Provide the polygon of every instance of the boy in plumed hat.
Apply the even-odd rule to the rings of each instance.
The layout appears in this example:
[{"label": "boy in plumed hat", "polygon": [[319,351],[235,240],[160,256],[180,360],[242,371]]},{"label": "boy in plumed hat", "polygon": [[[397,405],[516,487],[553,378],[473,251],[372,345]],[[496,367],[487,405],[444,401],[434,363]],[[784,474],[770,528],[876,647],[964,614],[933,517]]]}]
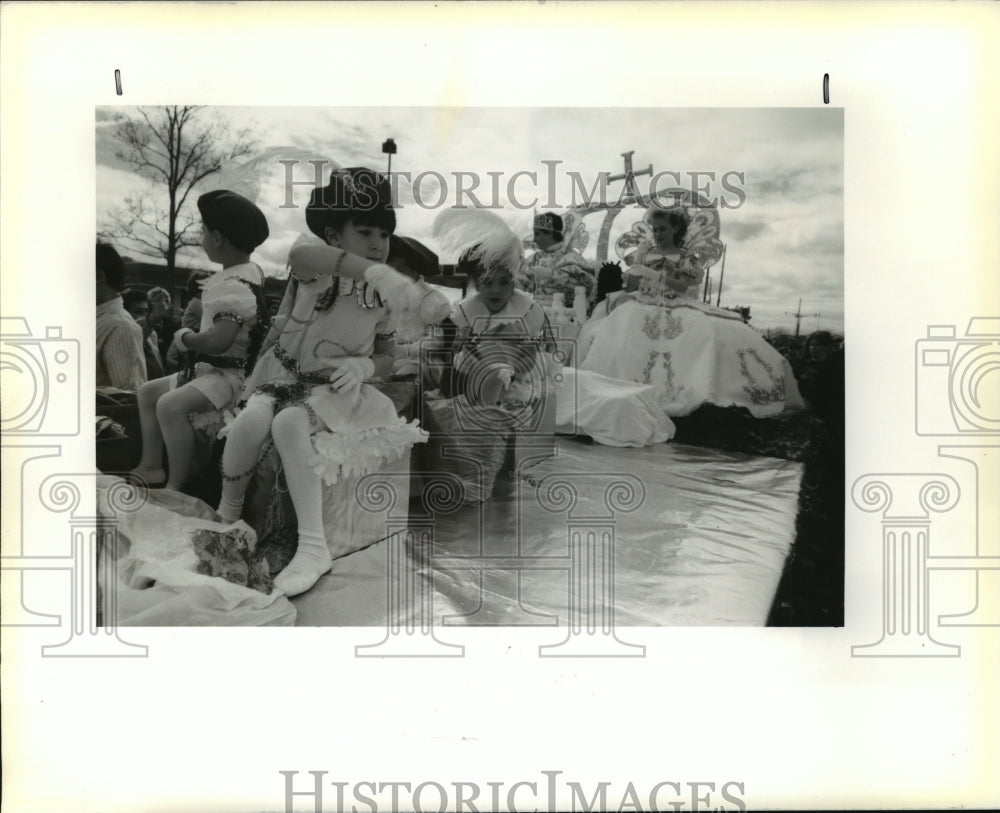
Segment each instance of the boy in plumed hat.
[{"label": "boy in plumed hat", "polygon": [[[255,348],[260,342],[257,327],[266,314],[263,304],[263,272],[249,257],[270,235],[265,216],[253,202],[229,190],[217,190],[201,195],[197,202],[202,221],[202,246],[209,259],[222,267],[202,283],[202,315],[199,332],[185,326],[176,331],[173,341],[181,351],[189,354],[188,370],[148,382],[138,392],[143,449],[140,464],[131,472],[151,485],[166,483],[166,487],[181,491],[192,470],[195,438],[189,415],[214,409],[223,410],[233,408],[242,392],[246,375],[254,361]],[[167,445],[169,479],[162,469],[162,450]]]},{"label": "boy in plumed hat", "polygon": [[396,221],[388,180],[368,168],[335,169],[328,185],[313,189],[305,215],[308,228],[319,240],[299,239],[290,252],[290,281],[259,362],[245,387],[246,405],[229,428],[223,460],[223,492],[218,511],[223,521],[234,522],[242,515],[244,494],[269,434],[277,450],[297,519],[298,541],[293,559],[274,579],[275,588],[290,597],[308,590],[332,566],[332,559],[353,549],[353,540],[328,538],[323,519],[323,485],[373,471],[427,437],[414,420],[411,425],[397,415],[392,401],[365,381],[391,373],[395,319],[388,309],[412,311],[430,322],[447,316],[448,305],[442,294],[420,287],[385,264]]}]

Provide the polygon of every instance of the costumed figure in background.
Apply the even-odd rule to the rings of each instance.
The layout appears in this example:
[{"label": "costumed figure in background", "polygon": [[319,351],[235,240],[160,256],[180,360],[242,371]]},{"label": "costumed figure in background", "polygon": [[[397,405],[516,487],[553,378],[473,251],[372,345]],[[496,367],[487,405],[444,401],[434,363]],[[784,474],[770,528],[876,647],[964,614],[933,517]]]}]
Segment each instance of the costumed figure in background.
[{"label": "costumed figure in background", "polygon": [[567,307],[573,306],[576,287],[583,287],[588,301],[593,297],[596,267],[593,262],[583,257],[581,252],[586,248],[588,235],[580,216],[571,210],[561,215],[549,212],[536,215],[533,226],[534,232],[533,239],[525,240],[525,248],[536,249],[518,273],[515,282],[522,289],[537,296],[557,299],[554,304]]},{"label": "costumed figure in background", "polygon": [[424,322],[442,319],[449,307],[442,294],[416,284],[385,264],[396,219],[388,180],[369,168],[334,170],[329,185],[313,190],[306,211],[307,227],[320,240],[300,240],[290,251],[291,278],[259,362],[246,384],[246,405],[229,427],[223,461],[223,492],[218,515],[230,523],[242,515],[244,494],[270,436],[277,450],[297,520],[298,541],[294,556],[274,580],[275,588],[292,597],[307,590],[331,567],[333,558],[354,549],[349,539],[328,539],[324,521],[324,487],[371,472],[427,438],[425,431],[399,417],[392,401],[366,381],[392,373],[394,329],[422,333]]},{"label": "costumed figure in background", "polygon": [[685,190],[670,190],[672,205],[654,201],[641,221],[617,241],[617,253],[627,264],[624,290],[609,294],[604,305],[596,309],[580,334],[590,345],[578,363],[579,369],[656,387],[659,406],[669,417],[686,416],[704,404],[744,407],[754,416],[762,419],[804,406],[789,363],[737,314],[698,301],[707,268],[721,257],[718,213]]}]

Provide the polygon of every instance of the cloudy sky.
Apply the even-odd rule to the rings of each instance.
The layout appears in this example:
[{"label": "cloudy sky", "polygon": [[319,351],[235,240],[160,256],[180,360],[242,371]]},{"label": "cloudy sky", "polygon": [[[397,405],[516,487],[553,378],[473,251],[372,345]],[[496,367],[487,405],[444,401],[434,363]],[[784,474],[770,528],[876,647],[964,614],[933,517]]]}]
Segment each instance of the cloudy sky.
[{"label": "cloudy sky", "polygon": [[[250,108],[222,107],[201,110],[203,118],[220,117],[236,128],[250,127],[261,153],[277,146],[297,149],[293,180],[308,183],[315,175],[308,158],[325,158],[340,165],[387,169],[381,143],[391,136],[398,146],[391,170],[411,174],[397,182],[398,233],[417,238],[436,250],[430,227],[440,206],[475,203],[467,197],[458,201],[460,182],[468,190],[472,184],[470,173],[481,180],[473,193],[483,204],[501,206],[496,211],[519,233],[529,236],[534,207],[561,209],[572,203],[573,172],[590,188],[599,172],[623,173],[625,151],[634,151],[634,168],[681,174],[681,186],[691,186],[693,172],[705,173],[694,182],[732,208],[720,208],[721,238],[727,249],[721,304],[751,306],[753,327],[795,329],[792,314],[802,299],[802,330],[843,330],[843,117],[840,109],[466,108]],[[258,203],[268,217],[272,235],[254,256],[267,273],[283,273],[289,246],[305,228],[303,209],[311,184],[298,182],[289,191],[280,157],[271,157],[253,177],[259,182]],[[126,196],[151,188],[115,157],[114,115],[130,112],[125,108],[98,108],[96,131],[98,225]],[[641,217],[641,211],[632,208],[619,215],[611,234],[612,255],[614,238]],[[594,256],[601,215],[586,219],[592,237],[585,255]],[[197,248],[181,258],[182,265],[209,267]],[[619,181],[608,184],[609,196],[616,197],[623,184]],[[674,178],[662,177],[657,188],[675,186]],[[123,253],[138,258],[139,252],[120,244]],[[205,190],[218,185],[218,178],[206,182]],[[650,176],[638,176],[639,185],[648,184]],[[717,285],[719,265],[711,271]]]}]

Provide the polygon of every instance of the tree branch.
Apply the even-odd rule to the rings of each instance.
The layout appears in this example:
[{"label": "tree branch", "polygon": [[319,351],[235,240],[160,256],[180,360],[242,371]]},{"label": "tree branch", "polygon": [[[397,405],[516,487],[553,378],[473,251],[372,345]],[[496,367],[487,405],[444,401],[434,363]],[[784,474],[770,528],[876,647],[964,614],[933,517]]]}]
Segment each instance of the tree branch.
[{"label": "tree branch", "polygon": [[125,208],[114,211],[111,216],[113,235],[151,250],[170,261],[177,249],[200,245],[194,231],[201,221],[184,215],[191,191],[207,177],[220,171],[224,162],[250,154],[254,147],[251,129],[245,128],[234,134],[219,116],[201,118],[198,106],[165,106],[160,108],[139,108],[130,115],[122,116],[114,132],[122,147],[115,154],[140,176],[166,186],[166,207],[161,207],[162,192],[149,192],[125,200]]}]

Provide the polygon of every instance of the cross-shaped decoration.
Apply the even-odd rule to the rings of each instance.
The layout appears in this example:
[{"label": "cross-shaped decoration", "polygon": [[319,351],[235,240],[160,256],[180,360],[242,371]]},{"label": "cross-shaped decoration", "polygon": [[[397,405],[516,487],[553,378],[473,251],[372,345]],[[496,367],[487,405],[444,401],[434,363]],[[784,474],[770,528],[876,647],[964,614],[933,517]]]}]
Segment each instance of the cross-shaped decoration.
[{"label": "cross-shaped decoration", "polygon": [[622,195],[618,200],[623,203],[629,202],[628,197],[633,198],[635,203],[643,205],[648,203],[646,197],[642,195],[637,188],[635,182],[636,175],[648,175],[652,176],[652,165],[650,164],[645,170],[633,171],[632,158],[635,150],[631,150],[622,154],[625,165],[625,170],[623,174],[610,176],[608,178],[609,182],[621,180],[625,180],[625,188]]}]

